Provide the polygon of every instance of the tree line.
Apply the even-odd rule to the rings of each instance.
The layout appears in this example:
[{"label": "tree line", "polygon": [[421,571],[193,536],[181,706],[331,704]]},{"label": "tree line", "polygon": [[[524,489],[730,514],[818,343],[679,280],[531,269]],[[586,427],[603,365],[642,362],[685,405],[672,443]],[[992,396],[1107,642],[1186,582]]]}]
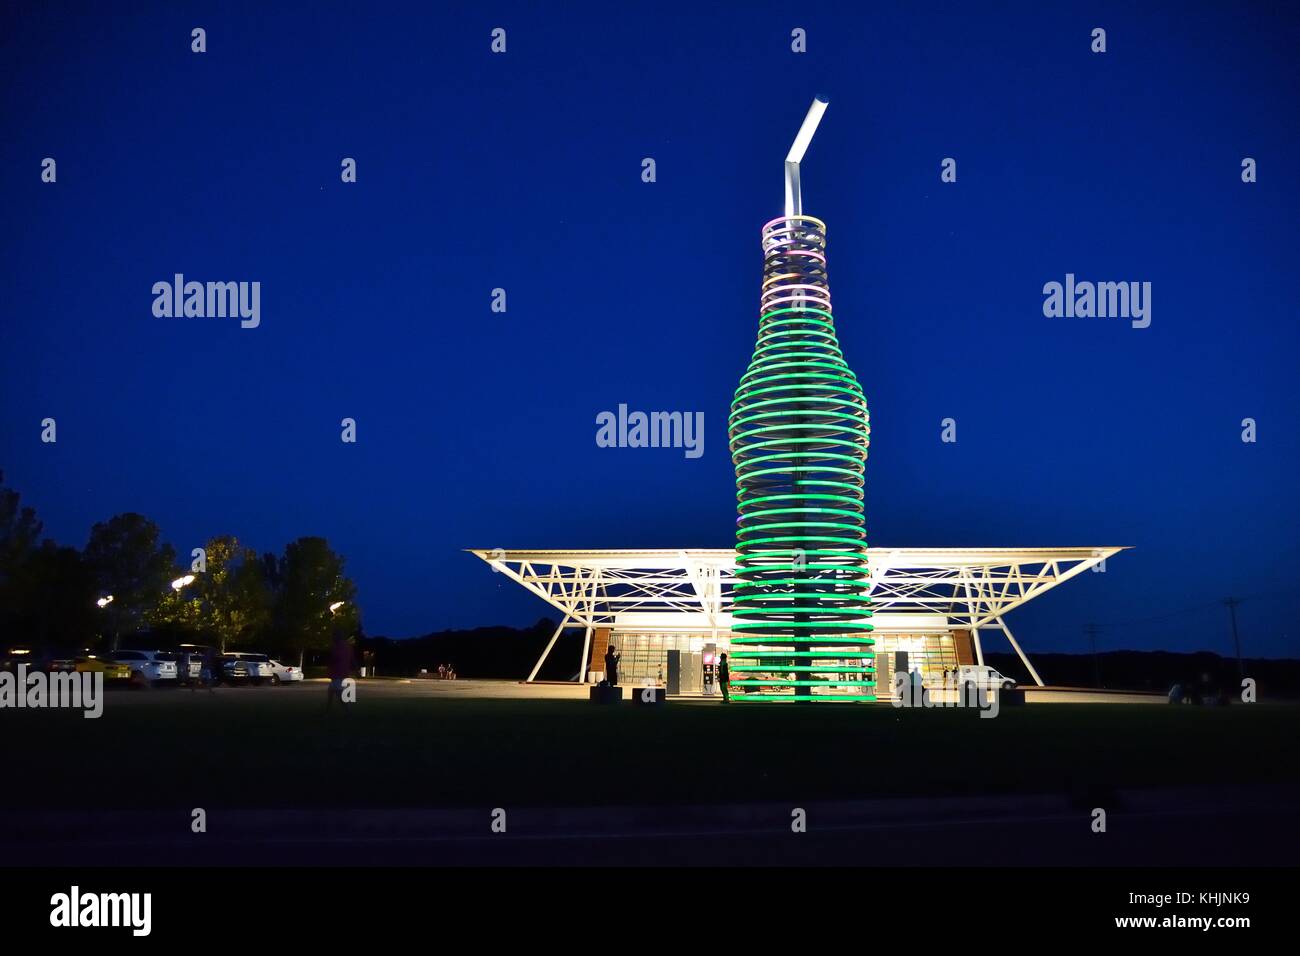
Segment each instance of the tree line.
[{"label": "tree line", "polygon": [[233,535],[217,535],[180,561],[173,546],[163,541],[158,525],[143,515],[125,512],[92,526],[84,549],[63,545],[43,536],[43,524],[32,507],[22,505],[19,493],[6,487],[0,471],[0,641],[6,646],[28,646],[50,654],[90,648],[105,651],[146,639],[160,648],[186,642],[210,644],[224,650],[244,648],[299,661],[309,652],[327,650],[335,633],[360,636],[360,619],[355,585],[345,573],[343,560],[322,537],[302,537],[288,544],[280,554],[256,552]]}]

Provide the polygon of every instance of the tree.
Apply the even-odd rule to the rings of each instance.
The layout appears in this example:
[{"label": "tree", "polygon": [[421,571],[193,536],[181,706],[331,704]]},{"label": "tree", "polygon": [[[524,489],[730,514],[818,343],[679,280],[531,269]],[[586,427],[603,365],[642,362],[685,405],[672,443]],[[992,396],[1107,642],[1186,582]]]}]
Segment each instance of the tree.
[{"label": "tree", "polygon": [[0,581],[38,545],[44,525],[36,517],[35,510],[29,506],[21,506],[19,492],[3,487],[4,472],[0,471]]},{"label": "tree", "polygon": [[283,588],[284,578],[283,567],[284,563],[283,557],[270,552],[265,552],[261,558],[263,578],[269,589],[275,594],[279,594]]},{"label": "tree", "polygon": [[213,538],[206,543],[206,572],[198,575],[191,588],[201,608],[199,619],[204,630],[215,637],[224,652],[230,644],[246,643],[264,629],[270,618],[271,597],[257,553],[252,549],[241,547],[236,537],[227,535]]},{"label": "tree", "polygon": [[[277,610],[286,650],[297,650],[301,659],[304,652],[328,649],[336,632],[351,636],[360,629],[360,614],[355,602],[356,585],[344,574],[344,559],[332,550],[325,539],[318,537],[303,537],[287,545],[278,570],[282,580]],[[329,606],[338,602],[345,602],[332,614]]]},{"label": "tree", "polygon": [[20,571],[27,563],[40,540],[42,527],[33,508],[21,506],[19,492],[3,487],[3,472],[0,472],[0,634],[11,640],[25,631],[20,609],[26,602]]},{"label": "tree", "polygon": [[[175,589],[169,586],[153,608],[148,609],[144,616],[144,622],[152,631],[162,634],[170,633],[186,640],[193,640],[199,637],[203,622],[202,603],[194,596],[193,588]],[[189,572],[175,566],[169,574],[173,579]]]},{"label": "tree", "polygon": [[14,571],[10,595],[14,602],[6,606],[16,632],[39,645],[43,657],[47,657],[57,648],[70,654],[86,646],[97,630],[99,609],[95,606],[95,585],[90,571],[75,548],[58,546],[55,542],[46,539],[41,546],[30,551]]},{"label": "tree", "polygon": [[176,551],[168,544],[160,543],[160,530],[154,522],[137,513],[123,513],[92,527],[84,557],[99,591],[113,596],[113,601],[104,608],[112,635],[112,646],[116,648],[120,633],[133,633],[150,620],[171,593],[170,583],[175,573]]},{"label": "tree", "polygon": [[35,643],[45,659],[56,649],[73,652],[85,646],[92,638],[101,622],[95,603],[95,585],[89,569],[75,548],[59,546],[49,539],[41,540],[43,528],[33,508],[22,506],[19,493],[3,486],[3,473],[0,473],[0,633],[10,643]]}]

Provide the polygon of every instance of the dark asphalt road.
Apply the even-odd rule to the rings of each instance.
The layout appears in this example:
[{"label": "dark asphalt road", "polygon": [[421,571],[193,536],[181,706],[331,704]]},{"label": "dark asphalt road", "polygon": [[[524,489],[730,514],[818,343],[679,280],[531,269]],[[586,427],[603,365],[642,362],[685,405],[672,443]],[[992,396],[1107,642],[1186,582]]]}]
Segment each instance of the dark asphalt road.
[{"label": "dark asphalt road", "polygon": [[95,814],[33,814],[25,821],[12,820],[0,847],[0,866],[406,865],[833,865],[928,866],[932,865],[1201,866],[1293,865],[1300,847],[1300,831],[1294,819],[1295,788],[1214,788],[1119,793],[1107,799],[1107,832],[1092,832],[1092,809],[1054,796],[873,801],[806,806],[807,832],[791,832],[791,807],[768,805],[706,807],[506,808],[506,833],[492,833],[492,807],[449,810],[229,811],[209,807],[207,833],[190,833],[188,810]]}]

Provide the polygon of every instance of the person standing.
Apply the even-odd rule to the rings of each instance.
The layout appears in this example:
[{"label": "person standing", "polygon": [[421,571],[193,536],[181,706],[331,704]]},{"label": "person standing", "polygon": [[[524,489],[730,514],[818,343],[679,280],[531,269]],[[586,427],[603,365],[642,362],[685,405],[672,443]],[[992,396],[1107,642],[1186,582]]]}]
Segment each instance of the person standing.
[{"label": "person standing", "polygon": [[[218,683],[220,662],[214,648],[209,647],[204,654],[200,672],[200,679],[206,686],[211,694]],[[190,689],[194,689],[192,684]]]},{"label": "person standing", "polygon": [[615,646],[611,645],[606,650],[604,659],[605,663],[606,679],[611,686],[617,686],[618,682],[618,665],[620,657]]},{"label": "person standing", "polygon": [[718,682],[723,698],[724,703],[729,703],[729,689],[730,679],[728,658],[726,653],[722,653],[719,658],[718,667]]}]

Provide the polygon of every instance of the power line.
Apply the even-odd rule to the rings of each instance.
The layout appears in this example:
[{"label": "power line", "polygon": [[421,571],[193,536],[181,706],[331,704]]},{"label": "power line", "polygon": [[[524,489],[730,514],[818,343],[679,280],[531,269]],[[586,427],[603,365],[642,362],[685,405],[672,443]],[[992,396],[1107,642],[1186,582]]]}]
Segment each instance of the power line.
[{"label": "power line", "polygon": [[[1164,620],[1198,611],[1204,611],[1215,607],[1225,602],[1216,600],[1197,604],[1147,617],[1115,622],[1105,622],[1099,626],[1107,628],[1121,628]],[[1248,601],[1257,601],[1282,596],[1296,596],[1299,592],[1294,589],[1273,591],[1251,594],[1241,598],[1230,598],[1238,604]]]}]

